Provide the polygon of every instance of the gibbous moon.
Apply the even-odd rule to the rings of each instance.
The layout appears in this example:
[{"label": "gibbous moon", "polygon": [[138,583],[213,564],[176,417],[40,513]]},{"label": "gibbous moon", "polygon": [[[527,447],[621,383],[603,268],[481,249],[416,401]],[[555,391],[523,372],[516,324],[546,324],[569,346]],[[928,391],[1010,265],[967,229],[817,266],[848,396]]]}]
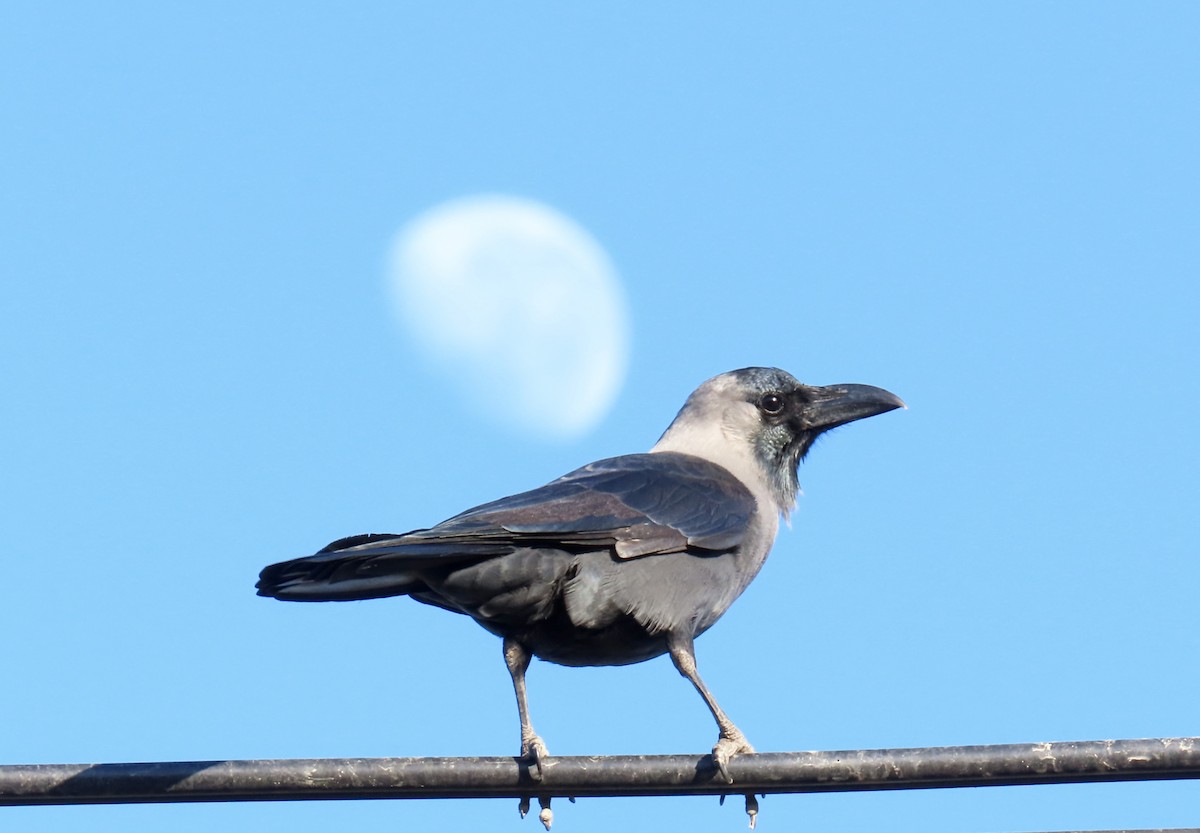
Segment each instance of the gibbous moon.
[{"label": "gibbous moon", "polygon": [[482,418],[493,418],[534,435],[570,438],[587,432],[608,412],[625,378],[630,348],[630,326],[625,296],[614,269],[601,246],[575,222],[554,209],[531,200],[501,195],[478,195],[444,203],[420,215],[400,231],[393,244],[390,277],[397,310],[406,329],[439,368],[449,389],[461,393]]}]

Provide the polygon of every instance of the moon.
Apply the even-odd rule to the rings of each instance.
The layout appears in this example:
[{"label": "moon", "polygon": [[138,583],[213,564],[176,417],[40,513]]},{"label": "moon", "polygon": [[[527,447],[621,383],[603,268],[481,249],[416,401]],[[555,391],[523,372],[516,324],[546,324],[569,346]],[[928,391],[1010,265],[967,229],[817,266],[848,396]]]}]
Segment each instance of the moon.
[{"label": "moon", "polygon": [[399,231],[392,246],[389,278],[398,317],[421,351],[433,361],[441,378],[479,412],[523,433],[569,440],[585,434],[607,414],[624,382],[630,353],[630,323],[625,295],[613,265],[601,245],[579,225],[555,209],[532,200],[504,195],[475,195],[440,204],[419,215]]}]

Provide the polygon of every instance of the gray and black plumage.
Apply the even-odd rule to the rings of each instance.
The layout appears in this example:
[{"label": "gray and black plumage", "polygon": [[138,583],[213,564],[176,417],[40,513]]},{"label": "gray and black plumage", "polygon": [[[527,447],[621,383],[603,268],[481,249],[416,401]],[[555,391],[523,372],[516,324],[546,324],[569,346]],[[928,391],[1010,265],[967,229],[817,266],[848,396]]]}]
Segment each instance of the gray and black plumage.
[{"label": "gray and black plumage", "polygon": [[820,434],[841,424],[904,407],[900,399],[883,389],[862,385],[806,386],[778,368],[747,368],[716,376],[697,388],[651,452],[600,460],[541,487],[470,509],[431,528],[400,534],[359,535],[335,541],[314,555],[269,566],[260,575],[258,594],[288,601],[344,601],[402,595],[470,617],[503,640],[504,654],[517,696],[524,756],[538,778],[546,747],[530,725],[524,675],[532,656],[568,666],[624,665],[667,654],[703,697],[720,728],[713,760],[728,782],[728,758],[754,749],[713,699],[696,671],[693,640],[715,623],[758,573],[775,539],[780,515],[789,513],[798,493],[797,467]]}]

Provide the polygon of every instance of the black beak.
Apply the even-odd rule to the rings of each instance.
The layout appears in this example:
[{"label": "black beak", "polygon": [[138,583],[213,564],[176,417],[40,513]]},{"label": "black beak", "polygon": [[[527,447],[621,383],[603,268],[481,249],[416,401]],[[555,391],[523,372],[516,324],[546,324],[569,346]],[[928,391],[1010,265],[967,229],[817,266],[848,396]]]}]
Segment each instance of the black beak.
[{"label": "black beak", "polygon": [[810,399],[799,411],[805,429],[812,431],[824,431],[857,420],[873,416],[906,406],[901,399],[889,391],[874,386],[855,384],[843,384],[808,388]]}]

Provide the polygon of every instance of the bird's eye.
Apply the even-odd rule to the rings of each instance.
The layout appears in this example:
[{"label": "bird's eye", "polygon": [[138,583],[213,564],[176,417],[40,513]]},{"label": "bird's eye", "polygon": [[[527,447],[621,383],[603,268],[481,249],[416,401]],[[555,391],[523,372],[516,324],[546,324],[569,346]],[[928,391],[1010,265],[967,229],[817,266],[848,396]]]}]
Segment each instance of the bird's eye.
[{"label": "bird's eye", "polygon": [[759,401],[759,408],[765,413],[772,416],[777,415],[783,412],[785,404],[783,398],[776,394],[771,393],[763,395]]}]

